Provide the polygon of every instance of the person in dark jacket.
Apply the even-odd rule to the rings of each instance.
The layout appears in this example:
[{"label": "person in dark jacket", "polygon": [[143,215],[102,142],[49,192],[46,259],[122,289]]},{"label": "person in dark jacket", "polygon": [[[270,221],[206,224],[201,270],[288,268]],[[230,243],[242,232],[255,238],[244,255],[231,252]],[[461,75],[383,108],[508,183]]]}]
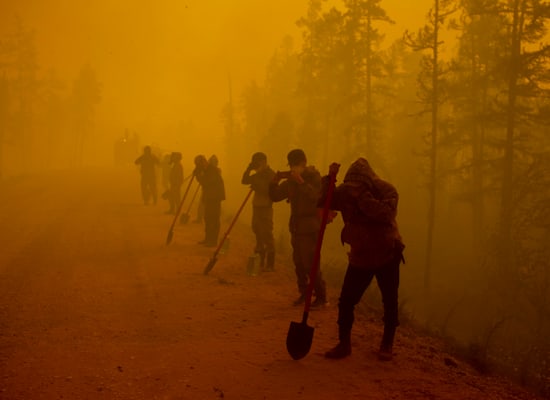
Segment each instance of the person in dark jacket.
[{"label": "person in dark jacket", "polygon": [[[306,154],[300,149],[294,149],[288,153],[287,160],[291,170],[287,172],[277,172],[269,187],[269,193],[272,201],[277,202],[286,199],[290,204],[291,211],[289,225],[295,270],[298,288],[300,295],[293,305],[298,305],[304,302],[309,279],[309,273],[313,263],[316,244],[321,222],[317,204],[319,199],[321,186],[321,175],[314,166],[307,166]],[[314,284],[315,298],[311,306],[316,307],[325,305],[327,301],[326,286],[319,267]]]},{"label": "person in dark jacket", "polygon": [[[276,173],[269,166],[267,162],[267,157],[263,152],[258,152],[253,154],[251,162],[243,174],[241,184],[249,185],[254,192],[252,203],[253,207],[252,220],[252,229],[256,238],[256,243],[254,251],[259,255],[260,263],[260,268],[266,271],[274,271],[275,251],[273,233],[273,212],[272,201],[269,195],[269,185]],[[252,170],[256,172],[251,175]]]},{"label": "person in dark jacket", "polygon": [[193,173],[200,184],[202,189],[202,199],[204,207],[205,238],[198,244],[203,244],[208,247],[215,247],[218,242],[220,228],[221,208],[221,203],[225,198],[225,192],[224,183],[218,163],[217,157],[213,154],[208,161],[201,155],[195,158],[195,163],[196,167]]},{"label": "person in dark jacket", "polygon": [[183,175],[183,168],[181,162],[182,157],[181,153],[177,152],[172,152],[170,158],[170,163],[172,166],[170,170],[169,179],[170,189],[169,187],[168,197],[170,209],[165,213],[170,214],[176,214],[181,201],[181,190],[183,183],[184,178]]},{"label": "person in dark jacket", "polygon": [[[344,222],[341,238],[342,242],[350,246],[348,257],[349,263],[341,290],[338,307],[339,343],[324,355],[328,358],[338,359],[351,355],[351,331],[354,320],[354,308],[375,276],[381,292],[384,310],[384,331],[378,355],[381,360],[391,360],[394,337],[398,321],[398,302],[399,270],[404,247],[396,221],[398,198],[398,193],[393,185],[379,178],[365,158],[359,158],[349,168],[345,175],[344,182],[335,188],[330,206],[332,210],[340,211]],[[320,203],[325,202],[328,185],[328,176],[323,178],[323,188]],[[338,165],[334,164],[329,168],[333,171]]]},{"label": "person in dark jacket", "polygon": [[152,152],[150,146],[145,146],[142,155],[135,160],[135,165],[140,165],[141,181],[141,191],[143,200],[145,205],[149,205],[149,200],[152,196],[153,204],[156,204],[157,200],[156,170],[155,168],[159,163],[158,159]]}]

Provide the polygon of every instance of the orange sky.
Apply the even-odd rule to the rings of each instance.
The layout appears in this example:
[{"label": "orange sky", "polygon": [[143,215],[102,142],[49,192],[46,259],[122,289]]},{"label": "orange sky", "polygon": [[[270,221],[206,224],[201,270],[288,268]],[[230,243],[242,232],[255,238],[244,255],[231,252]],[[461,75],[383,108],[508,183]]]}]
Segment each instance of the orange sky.
[{"label": "orange sky", "polygon": [[[141,131],[146,138],[181,121],[192,120],[200,132],[217,137],[221,134],[220,110],[227,97],[227,75],[231,74],[235,95],[252,78],[262,82],[267,62],[286,34],[294,35],[299,41],[300,33],[295,24],[296,20],[306,13],[308,0],[280,0],[274,1],[252,0],[96,0],[92,1],[72,0],[0,0],[0,35],[14,26],[14,15],[19,15],[27,28],[35,29],[41,68],[54,68],[65,82],[72,82],[80,66],[88,62],[95,68],[103,85],[103,100],[100,111],[101,122],[115,131],[125,126]],[[400,0],[390,0],[381,4],[398,24],[390,30],[397,36],[406,28],[415,29],[422,24],[431,2],[424,7]]]}]

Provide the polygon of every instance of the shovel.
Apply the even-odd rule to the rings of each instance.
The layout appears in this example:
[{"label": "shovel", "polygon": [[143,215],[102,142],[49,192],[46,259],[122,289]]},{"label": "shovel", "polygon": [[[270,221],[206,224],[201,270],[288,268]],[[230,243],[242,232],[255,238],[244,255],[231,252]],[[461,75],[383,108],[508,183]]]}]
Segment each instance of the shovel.
[{"label": "shovel", "polygon": [[215,251],[204,270],[204,275],[206,275],[211,271],[215,264],[217,260],[217,256],[221,249],[230,232],[237,220],[240,214],[252,193],[254,191],[251,189],[246,196],[243,202],[238,210],[229,227],[225,233],[222,239],[215,250]]},{"label": "shovel", "polygon": [[182,214],[180,218],[180,224],[187,224],[189,220],[189,215],[191,208],[198,193],[200,189],[200,185],[198,185],[194,193],[190,203],[185,214]]},{"label": "shovel", "polygon": [[314,332],[314,328],[307,324],[312,294],[316,279],[320,261],[321,248],[325,230],[327,224],[331,201],[334,190],[337,172],[340,164],[332,164],[329,170],[329,185],[325,202],[322,214],[322,218],[317,240],[314,256],[309,276],[309,281],[305,296],[305,301],[303,314],[301,322],[291,322],[288,332],[286,342],[287,351],[294,360],[299,360],[307,355],[311,347]]},{"label": "shovel", "polygon": [[173,230],[176,223],[178,217],[180,213],[185,200],[190,188],[192,183],[193,183],[195,177],[192,175],[190,180],[183,197],[179,205],[169,230],[166,241],[166,245],[168,245],[171,243],[173,236]]}]

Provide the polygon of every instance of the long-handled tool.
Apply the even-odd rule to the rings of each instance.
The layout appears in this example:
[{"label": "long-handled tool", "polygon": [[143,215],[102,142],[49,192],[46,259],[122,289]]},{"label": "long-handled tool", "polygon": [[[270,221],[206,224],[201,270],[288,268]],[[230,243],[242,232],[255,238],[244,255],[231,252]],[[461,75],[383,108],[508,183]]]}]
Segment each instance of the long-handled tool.
[{"label": "long-handled tool", "polygon": [[207,275],[211,271],[215,264],[217,260],[217,256],[221,249],[230,232],[237,220],[245,205],[252,194],[253,190],[251,189],[246,196],[243,202],[237,212],[230,225],[224,235],[222,239],[215,250],[212,257],[209,261],[207,265],[204,270],[204,275]]},{"label": "long-handled tool", "polygon": [[173,230],[177,220],[180,213],[185,200],[191,186],[194,180],[194,175],[192,175],[190,180],[183,197],[179,205],[169,230],[166,241],[166,245],[168,245],[171,243],[173,236]]},{"label": "long-handled tool", "polygon": [[327,224],[332,196],[334,190],[336,178],[339,166],[338,164],[333,164],[334,168],[330,168],[329,173],[329,185],[323,210],[321,224],[317,239],[315,251],[309,277],[309,283],[305,295],[305,302],[303,314],[301,322],[291,322],[288,332],[286,342],[287,351],[293,359],[298,360],[306,356],[310,350],[313,338],[314,328],[307,325],[307,321],[310,307],[312,294],[317,277],[317,273],[319,268],[321,248],[325,230]]},{"label": "long-handled tool", "polygon": [[198,185],[192,197],[188,207],[186,213],[182,214],[180,218],[180,224],[187,224],[189,220],[189,214],[192,206],[197,195],[199,191],[201,186],[199,185]]}]

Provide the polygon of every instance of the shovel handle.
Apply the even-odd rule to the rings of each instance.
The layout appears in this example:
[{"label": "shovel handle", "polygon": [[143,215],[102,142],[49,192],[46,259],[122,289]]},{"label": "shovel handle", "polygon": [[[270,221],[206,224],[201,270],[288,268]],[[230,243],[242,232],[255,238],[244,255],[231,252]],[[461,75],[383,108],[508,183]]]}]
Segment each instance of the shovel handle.
[{"label": "shovel handle", "polygon": [[309,276],[309,281],[305,298],[303,318],[303,323],[307,322],[308,315],[310,308],[312,294],[317,276],[317,273],[320,266],[320,254],[325,230],[328,220],[329,211],[336,180],[336,176],[339,168],[339,164],[336,164],[334,168],[330,168],[329,173],[329,184],[325,201],[322,213],[322,218],[316,244],[314,256]]},{"label": "shovel handle", "polygon": [[169,240],[167,240],[167,245],[171,241],[172,233],[177,220],[182,208],[187,195],[192,184],[194,180],[194,175],[191,175],[191,178],[185,192],[183,197],[179,205],[171,225],[170,227],[168,236]]},{"label": "shovel handle", "polygon": [[[212,259],[212,260],[216,260],[217,256],[223,245],[228,236],[237,220],[245,205],[253,192],[253,189],[250,189],[240,207],[239,208],[230,225],[224,234],[224,235],[218,245],[213,254]],[[205,270],[205,274],[206,274],[212,269],[213,265]]]},{"label": "shovel handle", "polygon": [[186,215],[187,213],[188,215],[190,211],[196,197],[198,193],[201,186],[199,185],[198,185],[191,199],[191,201],[187,209]]}]

